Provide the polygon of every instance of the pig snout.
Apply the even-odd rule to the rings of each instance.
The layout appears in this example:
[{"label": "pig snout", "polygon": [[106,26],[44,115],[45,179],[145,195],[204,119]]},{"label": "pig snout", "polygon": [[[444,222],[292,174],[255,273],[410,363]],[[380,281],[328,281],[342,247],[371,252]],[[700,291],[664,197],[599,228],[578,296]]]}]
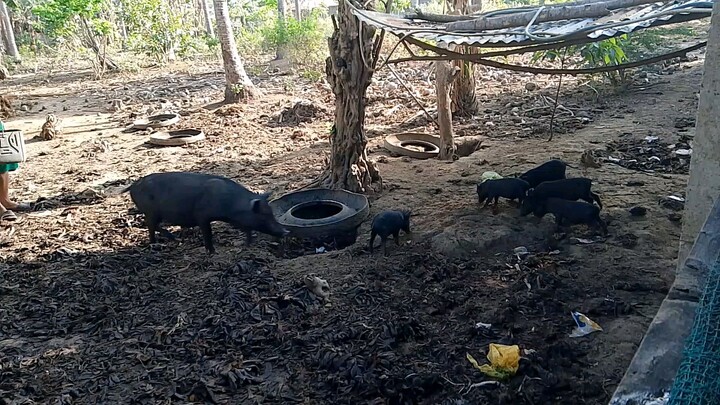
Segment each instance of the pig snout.
[{"label": "pig snout", "polygon": [[265,233],[272,236],[279,237],[285,237],[291,232],[285,228],[273,217],[267,219],[258,227],[258,231]]}]

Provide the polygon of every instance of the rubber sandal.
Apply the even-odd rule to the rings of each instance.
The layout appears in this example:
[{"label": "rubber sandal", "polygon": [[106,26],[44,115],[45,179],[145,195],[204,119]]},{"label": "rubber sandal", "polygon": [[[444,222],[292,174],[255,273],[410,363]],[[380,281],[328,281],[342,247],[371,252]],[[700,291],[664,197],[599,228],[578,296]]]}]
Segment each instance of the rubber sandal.
[{"label": "rubber sandal", "polygon": [[17,220],[18,218],[16,214],[13,211],[7,210],[5,212],[0,215],[0,221],[13,222]]},{"label": "rubber sandal", "polygon": [[18,203],[16,207],[12,209],[15,211],[22,212],[27,212],[32,211],[32,207],[30,204],[24,203]]}]

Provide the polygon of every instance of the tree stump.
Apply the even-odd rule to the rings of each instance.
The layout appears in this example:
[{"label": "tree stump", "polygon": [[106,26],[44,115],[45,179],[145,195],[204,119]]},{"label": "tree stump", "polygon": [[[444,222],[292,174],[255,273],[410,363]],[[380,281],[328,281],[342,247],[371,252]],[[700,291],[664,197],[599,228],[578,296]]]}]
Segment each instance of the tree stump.
[{"label": "tree stump", "polygon": [[451,102],[450,91],[452,84],[460,72],[460,68],[446,61],[438,61],[436,64],[436,87],[437,97],[438,119],[440,138],[440,149],[438,158],[441,160],[452,160],[455,154],[456,148],[453,137],[452,121]]},{"label": "tree stump", "polygon": [[330,56],[326,60],[326,70],[327,80],[335,95],[335,121],[330,137],[331,152],[327,177],[320,183],[328,188],[343,189],[353,192],[367,192],[371,190],[371,183],[382,181],[376,166],[367,158],[367,139],[364,128],[366,100],[366,91],[371,82],[375,57],[374,44],[375,29],[366,25],[359,26],[360,22],[352,15],[346,2],[351,0],[340,0],[338,4],[337,20],[333,34],[329,41]]}]

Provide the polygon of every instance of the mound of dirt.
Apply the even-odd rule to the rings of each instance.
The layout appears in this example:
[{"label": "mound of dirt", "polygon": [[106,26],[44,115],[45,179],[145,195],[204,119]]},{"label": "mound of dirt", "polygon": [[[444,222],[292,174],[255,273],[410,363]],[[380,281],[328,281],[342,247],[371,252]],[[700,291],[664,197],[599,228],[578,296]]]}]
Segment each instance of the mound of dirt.
[{"label": "mound of dirt", "polygon": [[294,126],[303,123],[312,122],[314,119],[324,117],[327,113],[326,109],[308,100],[296,100],[292,105],[284,107],[281,111],[272,118],[272,123],[287,126]]},{"label": "mound of dirt", "polygon": [[218,108],[214,113],[215,115],[224,117],[231,116],[242,116],[245,111],[242,106],[236,105],[229,105],[223,106]]},{"label": "mound of dirt", "polygon": [[472,258],[490,250],[512,250],[517,247],[535,245],[543,241],[552,231],[548,223],[540,226],[536,224],[514,225],[510,223],[504,223],[500,220],[492,226],[488,226],[488,217],[484,215],[473,215],[460,218],[457,222],[447,228],[441,233],[432,238],[433,249],[450,258]]}]

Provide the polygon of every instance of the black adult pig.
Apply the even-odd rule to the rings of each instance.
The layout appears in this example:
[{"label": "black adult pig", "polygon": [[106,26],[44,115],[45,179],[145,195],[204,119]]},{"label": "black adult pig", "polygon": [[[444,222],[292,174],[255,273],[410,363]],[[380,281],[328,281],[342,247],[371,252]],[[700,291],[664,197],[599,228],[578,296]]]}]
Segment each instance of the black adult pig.
[{"label": "black adult pig", "polygon": [[130,191],[131,198],[140,212],[144,214],[149,233],[150,243],[155,243],[155,232],[159,231],[165,235],[170,235],[168,231],[160,227],[161,223],[186,227],[199,226],[202,232],[205,248],[211,254],[215,252],[212,239],[211,221],[220,221],[228,223],[246,233],[246,246],[252,242],[252,230],[278,237],[282,237],[290,233],[277,222],[267,201],[270,193],[256,194],[230,179],[220,176],[188,172],[169,172],[151,174],[141,178],[128,187],[123,192]]},{"label": "black adult pig", "polygon": [[564,179],[566,178],[566,170],[567,164],[561,160],[554,159],[539,165],[539,166],[528,171],[519,176],[519,178],[524,180],[529,183],[531,188],[534,188],[543,182]]},{"label": "black adult pig", "polygon": [[556,221],[557,231],[560,231],[561,227],[564,222],[570,225],[579,224],[585,224],[589,226],[599,226],[604,236],[607,235],[607,226],[603,220],[599,217],[600,208],[592,204],[575,201],[571,201],[555,198],[550,198],[540,201],[533,213],[538,217],[542,217],[548,213],[552,213]]},{"label": "black adult pig", "polygon": [[503,178],[501,179],[490,179],[478,184],[476,189],[478,196],[478,203],[482,204],[483,201],[487,201],[484,206],[487,207],[494,199],[494,207],[496,207],[500,196],[511,200],[518,199],[519,203],[522,203],[530,186],[526,181],[516,178]]},{"label": "black adult pig", "polygon": [[526,199],[522,203],[520,213],[523,217],[533,211],[539,202],[548,198],[557,198],[572,201],[576,201],[581,199],[591,204],[595,201],[602,210],[602,204],[598,195],[591,191],[592,184],[592,180],[587,178],[571,178],[559,180],[543,182],[533,189],[528,190]]}]

